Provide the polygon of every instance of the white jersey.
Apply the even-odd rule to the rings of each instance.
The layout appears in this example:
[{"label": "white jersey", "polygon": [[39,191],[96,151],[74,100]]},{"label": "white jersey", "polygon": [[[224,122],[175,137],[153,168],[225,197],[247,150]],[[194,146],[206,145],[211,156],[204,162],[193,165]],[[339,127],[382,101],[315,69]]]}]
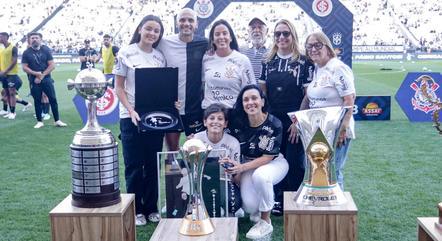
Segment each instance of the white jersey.
[{"label": "white jersey", "polygon": [[252,84],[257,84],[251,63],[247,56],[243,55],[234,49],[231,54],[225,57],[220,57],[215,54],[210,56],[206,54],[203,59],[203,80],[205,81],[204,96],[202,104],[202,108],[205,109],[210,105],[214,103],[219,103],[224,105],[228,108],[233,108],[239,93],[244,86]]},{"label": "white jersey", "polygon": [[[147,53],[140,49],[136,43],[123,48],[118,52],[117,59],[118,60],[112,72],[113,74],[125,77],[125,84],[124,89],[129,103],[133,108],[135,105],[135,68],[161,67],[165,67],[165,59],[162,53],[154,49],[151,53]],[[120,101],[120,118],[129,118],[130,116],[127,110]]]},{"label": "white jersey", "polygon": [[[343,97],[356,93],[355,91],[354,78],[352,70],[340,60],[336,58],[331,58],[326,65],[322,67],[316,66],[314,73],[313,80],[309,85],[306,93],[309,100],[309,108],[319,108],[337,106],[343,106]],[[350,130],[346,131],[349,138],[355,138],[354,129],[354,121],[353,117],[350,121]]]},{"label": "white jersey", "polygon": [[226,133],[224,133],[222,139],[217,143],[213,143],[209,140],[207,135],[207,131],[202,131],[195,134],[194,138],[198,139],[204,142],[204,144],[209,145],[214,149],[225,149],[227,150],[227,154],[230,159],[235,161],[240,162],[240,145],[237,139],[234,137]]}]

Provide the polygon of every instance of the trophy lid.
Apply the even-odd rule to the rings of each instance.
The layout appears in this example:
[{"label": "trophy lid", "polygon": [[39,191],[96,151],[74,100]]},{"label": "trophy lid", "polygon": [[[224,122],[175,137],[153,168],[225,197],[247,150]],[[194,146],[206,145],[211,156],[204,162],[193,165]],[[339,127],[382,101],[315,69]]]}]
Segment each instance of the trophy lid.
[{"label": "trophy lid", "polygon": [[104,74],[100,70],[93,68],[88,68],[79,72],[76,77],[74,83],[77,84],[91,84],[106,83],[106,80]]},{"label": "trophy lid", "polygon": [[207,151],[208,147],[200,140],[195,138],[188,140],[184,143],[182,148],[184,152],[189,153],[189,154],[194,152],[196,153],[203,152]]}]

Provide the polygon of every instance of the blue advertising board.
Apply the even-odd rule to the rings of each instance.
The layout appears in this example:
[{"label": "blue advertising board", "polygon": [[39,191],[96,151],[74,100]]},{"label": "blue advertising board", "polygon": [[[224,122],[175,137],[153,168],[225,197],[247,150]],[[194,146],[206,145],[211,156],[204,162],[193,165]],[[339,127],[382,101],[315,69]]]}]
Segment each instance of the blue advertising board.
[{"label": "blue advertising board", "polygon": [[[116,94],[114,90],[110,88],[107,88],[105,95],[97,100],[97,121],[101,124],[114,124],[118,123],[119,119],[119,102]],[[74,104],[84,124],[87,122],[87,107],[86,100],[77,94],[73,99]]]},{"label": "blue advertising board", "polygon": [[391,96],[357,96],[355,100],[354,110],[353,111],[353,116],[355,120],[390,120],[391,108]]},{"label": "blue advertising board", "polygon": [[429,101],[423,94],[421,89],[424,84],[427,88],[427,92],[432,99],[440,102],[439,96],[442,96],[442,89],[439,87],[442,83],[442,74],[435,72],[410,72],[406,76],[396,94],[395,99],[406,115],[411,122],[428,122],[432,121],[432,115],[434,111],[438,109],[437,105]]}]

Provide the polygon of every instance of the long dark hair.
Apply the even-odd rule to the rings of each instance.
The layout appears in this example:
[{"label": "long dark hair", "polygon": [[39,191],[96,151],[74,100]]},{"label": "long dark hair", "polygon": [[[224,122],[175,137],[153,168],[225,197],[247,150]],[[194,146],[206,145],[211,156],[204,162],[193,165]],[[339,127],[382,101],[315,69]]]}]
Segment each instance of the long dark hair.
[{"label": "long dark hair", "polygon": [[162,38],[164,32],[164,28],[162,22],[160,18],[154,15],[148,15],[144,17],[138,25],[131,39],[130,44],[132,44],[140,42],[141,38],[141,36],[139,33],[139,31],[145,23],[149,21],[153,21],[157,22],[160,26],[160,34],[158,40],[154,43],[152,47],[154,48],[158,46],[159,43]]},{"label": "long dark hair", "polygon": [[247,85],[242,89],[238,95],[237,99],[232,111],[231,117],[232,121],[231,121],[234,126],[240,128],[247,127],[249,124],[247,115],[245,111],[244,112],[243,100],[243,96],[246,91],[253,89],[257,90],[260,96],[263,100],[264,101],[264,105],[262,108],[262,112],[266,114],[269,110],[269,105],[266,97],[263,91],[256,85]]},{"label": "long dark hair", "polygon": [[210,28],[209,39],[209,49],[214,49],[212,50],[216,51],[216,47],[214,43],[214,34],[215,28],[219,25],[225,25],[227,28],[229,32],[231,39],[230,48],[233,50],[239,51],[239,46],[236,38],[232,28],[229,23],[225,20],[223,19],[221,19],[213,23],[211,30]]}]

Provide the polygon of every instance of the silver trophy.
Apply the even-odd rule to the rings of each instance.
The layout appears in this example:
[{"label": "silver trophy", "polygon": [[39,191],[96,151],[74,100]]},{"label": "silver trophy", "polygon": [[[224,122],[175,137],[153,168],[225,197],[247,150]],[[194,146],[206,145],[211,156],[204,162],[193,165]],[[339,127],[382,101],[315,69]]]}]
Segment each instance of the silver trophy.
[{"label": "silver trophy", "polygon": [[334,157],[334,152],[342,123],[345,114],[349,108],[343,107],[328,107],[324,108],[312,109],[288,113],[290,117],[296,116],[297,122],[297,128],[303,143],[306,155],[306,169],[303,182],[299,188],[295,196],[295,202],[299,204],[318,206],[325,206],[340,205],[347,202],[343,192],[337,182]]},{"label": "silver trophy", "polygon": [[108,206],[121,202],[119,187],[119,176],[118,145],[110,130],[103,128],[98,124],[97,119],[96,100],[104,95],[108,86],[111,86],[112,80],[106,81],[104,74],[98,70],[90,67],[79,72],[74,80],[69,79],[67,85],[69,90],[75,88],[78,94],[87,100],[88,117],[86,125],[81,130],[77,131],[70,146],[71,151],[72,171],[72,205],[77,207],[94,208]]},{"label": "silver trophy", "polygon": [[189,200],[184,218],[183,219],[179,232],[184,235],[193,236],[197,236],[206,235],[214,232],[214,226],[210,219],[203,200],[202,189],[202,181],[204,166],[209,153],[212,150],[200,140],[196,139],[190,139],[184,143],[180,151],[183,158],[189,181],[190,188],[189,189]]}]

